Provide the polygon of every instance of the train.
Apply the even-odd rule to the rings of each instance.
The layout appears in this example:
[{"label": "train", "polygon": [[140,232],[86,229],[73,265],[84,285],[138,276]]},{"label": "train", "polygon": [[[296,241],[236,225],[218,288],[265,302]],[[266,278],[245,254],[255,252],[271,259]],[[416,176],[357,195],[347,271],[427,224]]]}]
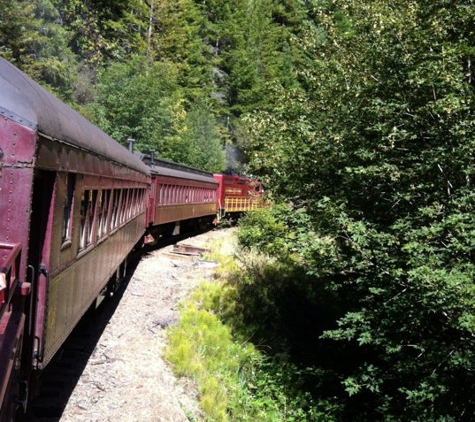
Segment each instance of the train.
[{"label": "train", "polygon": [[115,291],[126,272],[128,258],[134,249],[159,238],[173,235],[185,228],[216,224],[220,219],[261,207],[264,187],[259,182],[242,175],[216,174],[157,158],[153,152],[142,154],[121,145],[27,76],[8,61],[0,58],[0,405],[0,422],[13,421],[17,414],[25,411],[38,375],[48,364],[85,313]]}]

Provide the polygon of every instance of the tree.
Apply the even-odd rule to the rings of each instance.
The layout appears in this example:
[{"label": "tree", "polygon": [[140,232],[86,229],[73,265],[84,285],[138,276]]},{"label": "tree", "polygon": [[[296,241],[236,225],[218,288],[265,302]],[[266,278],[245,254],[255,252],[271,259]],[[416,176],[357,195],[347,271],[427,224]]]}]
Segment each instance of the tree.
[{"label": "tree", "polygon": [[88,66],[95,68],[103,66],[112,60],[124,60],[131,55],[139,55],[144,53],[146,48],[145,39],[147,9],[145,3],[140,0],[122,0],[114,1],[108,0],[92,1],[68,0],[70,1],[51,0],[58,11],[65,26],[73,35],[70,45],[75,54]]},{"label": "tree", "polygon": [[[285,239],[286,250],[298,255],[294,260],[313,276],[315,284],[338,293],[342,311],[317,335],[346,365],[335,361],[326,373],[328,390],[343,406],[342,420],[398,420],[403,413],[406,420],[471,420],[475,408],[471,362],[474,358],[473,308],[475,304],[473,250],[473,150],[475,138],[472,133],[474,100],[471,60],[474,50],[471,44],[474,5],[470,2],[421,1],[397,2],[352,0],[310,4],[309,14],[325,32],[313,54],[313,67],[304,64],[298,71],[306,76],[306,91],[274,89],[274,104],[283,104],[250,117],[252,165],[269,174],[278,194],[307,216],[305,230],[288,215],[282,215],[288,234]],[[305,48],[315,47],[315,38],[305,36],[298,42]],[[268,246],[277,240],[267,239]]]},{"label": "tree", "polygon": [[217,172],[225,168],[222,137],[210,106],[203,101],[192,105],[189,112],[185,109],[186,101],[183,91],[177,81],[179,71],[171,64],[160,62],[150,64],[143,58],[135,58],[126,64],[115,64],[99,74],[96,100],[87,110],[90,119],[94,121],[105,131],[125,146],[129,137],[136,140],[136,150],[146,153],[153,149],[156,155],[162,158]]},{"label": "tree", "polygon": [[184,129],[180,135],[179,147],[174,158],[177,161],[195,166],[196,167],[216,173],[220,172],[226,168],[226,164],[223,143],[217,122],[214,116],[210,105],[203,102],[199,102],[194,104],[184,119]]},{"label": "tree", "polygon": [[163,63],[148,64],[145,58],[134,57],[127,63],[116,63],[98,74],[97,94],[95,102],[91,104],[87,111],[88,117],[101,127],[108,134],[126,146],[129,136],[136,140],[136,148],[144,153],[152,149],[156,150],[156,154],[164,158],[172,159],[173,147],[173,140],[177,133],[177,127],[176,122],[184,112],[183,107],[183,101],[176,81],[177,75],[176,70],[171,64]]},{"label": "tree", "polygon": [[67,101],[71,100],[72,92],[71,88],[77,76],[77,60],[68,46],[70,35],[58,22],[58,13],[49,0],[24,0],[16,2],[0,2],[0,13],[1,17],[0,32],[1,55],[21,69]]},{"label": "tree", "polygon": [[192,0],[184,0],[176,1],[162,0],[154,2],[150,12],[149,39],[150,46],[149,51],[149,60],[156,61],[165,61],[174,63],[178,71],[178,83],[182,86],[187,100],[191,103],[209,95],[211,88],[211,70],[213,66],[213,55],[210,47],[205,41],[205,36],[200,29],[206,25],[201,12],[195,5]]}]

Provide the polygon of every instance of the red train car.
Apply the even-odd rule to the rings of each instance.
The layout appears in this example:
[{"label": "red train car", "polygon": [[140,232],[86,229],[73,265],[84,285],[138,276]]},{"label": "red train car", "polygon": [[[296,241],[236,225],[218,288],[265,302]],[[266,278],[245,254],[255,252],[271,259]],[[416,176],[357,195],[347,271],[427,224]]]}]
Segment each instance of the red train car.
[{"label": "red train car", "polygon": [[246,212],[258,209],[265,205],[263,199],[264,189],[262,183],[255,179],[242,175],[238,175],[214,174],[215,180],[219,182],[218,197],[219,217],[224,218],[225,216],[236,217]]},{"label": "red train car", "polygon": [[146,165],[77,113],[62,103],[5,60],[0,59],[0,243],[0,421],[11,420],[17,403],[26,404],[30,375],[47,364],[86,311],[98,298],[121,268],[134,245],[142,237],[146,223],[146,205],[150,183],[150,170]]},{"label": "red train car", "polygon": [[154,158],[152,154],[135,156],[70,108],[65,105],[9,63],[0,58],[0,417],[0,422],[11,421],[17,408],[26,406],[29,391],[37,373],[47,365],[85,312],[109,291],[114,290],[118,280],[124,274],[128,255],[144,238],[167,236],[185,226],[205,226],[216,220],[217,216],[234,215],[262,207],[263,188],[261,183],[243,176],[216,175],[194,168]]},{"label": "red train car", "polygon": [[151,170],[152,186],[148,207],[147,232],[154,237],[176,233],[184,226],[203,227],[209,225],[216,219],[217,211],[217,196],[218,182],[213,178],[213,174],[196,168],[156,158],[152,155],[142,155],[142,160],[149,165]]}]

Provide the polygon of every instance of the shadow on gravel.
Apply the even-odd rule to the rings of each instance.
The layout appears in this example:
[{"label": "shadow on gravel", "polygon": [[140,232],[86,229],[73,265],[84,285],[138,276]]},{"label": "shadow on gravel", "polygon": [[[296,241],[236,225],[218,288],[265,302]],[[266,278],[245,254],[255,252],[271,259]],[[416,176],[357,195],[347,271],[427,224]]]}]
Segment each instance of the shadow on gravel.
[{"label": "shadow on gravel", "polygon": [[198,232],[186,233],[162,240],[156,244],[144,247],[139,251],[133,253],[129,259],[127,274],[114,296],[103,301],[99,307],[87,312],[48,365],[42,372],[39,378],[37,396],[31,401],[26,415],[20,418],[17,422],[56,422],[60,420],[66,406],[91,356],[94,351],[105,328],[114,314],[141,259],[152,251],[172,245],[185,239],[205,232],[210,230],[206,230]]}]

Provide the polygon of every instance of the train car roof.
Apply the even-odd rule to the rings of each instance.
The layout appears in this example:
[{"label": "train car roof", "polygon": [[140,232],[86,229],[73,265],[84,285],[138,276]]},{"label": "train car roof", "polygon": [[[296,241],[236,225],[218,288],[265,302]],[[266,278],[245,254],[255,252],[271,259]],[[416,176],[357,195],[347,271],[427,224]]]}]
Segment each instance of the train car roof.
[{"label": "train car roof", "polygon": [[45,136],[91,152],[143,173],[149,174],[148,167],[121,145],[70,107],[51,94],[16,67],[0,57],[0,114],[34,130]]},{"label": "train car roof", "polygon": [[165,176],[210,183],[217,185],[218,183],[214,178],[212,173],[204,170],[199,169],[189,166],[169,161],[155,157],[152,159],[151,155],[138,153],[136,155],[146,164],[150,166],[152,176]]}]

